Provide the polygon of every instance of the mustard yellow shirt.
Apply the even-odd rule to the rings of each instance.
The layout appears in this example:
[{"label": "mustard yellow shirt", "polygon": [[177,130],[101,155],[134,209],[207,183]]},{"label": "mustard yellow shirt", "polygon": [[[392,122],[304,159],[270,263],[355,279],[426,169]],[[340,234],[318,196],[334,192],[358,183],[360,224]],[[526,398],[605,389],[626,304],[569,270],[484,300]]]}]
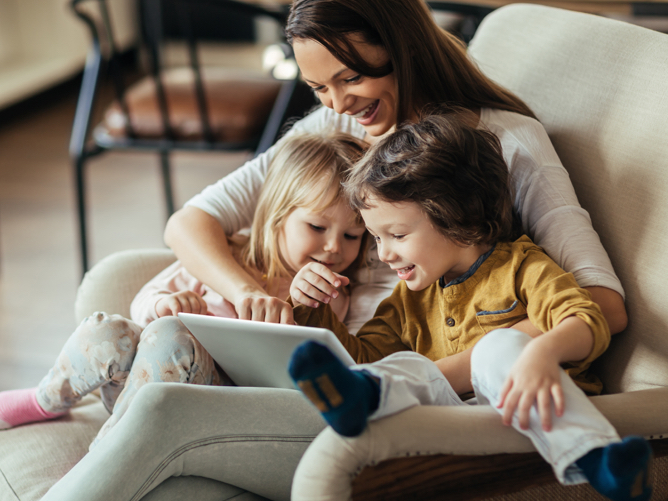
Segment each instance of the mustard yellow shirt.
[{"label": "mustard yellow shirt", "polygon": [[610,339],[610,331],[600,309],[586,290],[579,288],[572,274],[563,270],[525,235],[513,243],[498,243],[487,257],[473,265],[467,274],[445,285],[442,280],[421,291],[411,292],[403,281],[398,284],[391,295],[380,303],[373,318],[362,327],[356,336],[351,335],[328,306],[312,308],[301,305],[294,309],[295,322],[301,325],[324,327],[331,329],[358,363],[373,362],[398,351],[415,351],[434,361],[464,351],[473,346],[487,333],[495,329],[510,327],[526,317],[542,332],[547,332],[569,316],[577,316],[587,323],[593,333],[594,345],[587,359],[564,364],[564,369],[584,391],[595,394],[600,393],[602,386],[599,380],[585,372],[591,363],[607,349]]}]

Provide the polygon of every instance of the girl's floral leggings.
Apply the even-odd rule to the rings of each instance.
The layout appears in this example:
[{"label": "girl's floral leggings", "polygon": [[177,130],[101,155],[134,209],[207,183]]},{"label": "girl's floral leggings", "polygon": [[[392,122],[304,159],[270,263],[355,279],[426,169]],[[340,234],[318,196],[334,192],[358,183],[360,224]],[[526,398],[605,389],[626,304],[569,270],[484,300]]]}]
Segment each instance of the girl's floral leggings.
[{"label": "girl's floral leggings", "polygon": [[225,374],[217,368],[212,358],[177,317],[163,317],[149,324],[145,329],[119,315],[108,315],[102,312],[97,312],[84,320],[70,337],[58,357],[54,366],[38,385],[37,400],[44,410],[55,413],[66,411],[87,394],[99,387],[103,402],[111,416],[106,422],[91,445],[91,449],[124,414],[139,388],[149,382],[177,382],[204,385],[225,385],[232,384]]}]

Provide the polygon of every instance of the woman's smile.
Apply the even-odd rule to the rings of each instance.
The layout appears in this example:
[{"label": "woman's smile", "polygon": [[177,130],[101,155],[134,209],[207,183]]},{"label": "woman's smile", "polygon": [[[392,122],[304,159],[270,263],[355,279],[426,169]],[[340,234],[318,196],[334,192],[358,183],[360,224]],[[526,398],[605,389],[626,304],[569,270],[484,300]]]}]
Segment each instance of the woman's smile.
[{"label": "woman's smile", "polygon": [[378,103],[378,101],[372,103],[363,109],[359,112],[351,114],[352,118],[358,119],[363,117],[369,113],[372,107]]},{"label": "woman's smile", "polygon": [[[345,114],[350,116],[363,126],[368,134],[375,137],[381,136],[396,126],[397,106],[397,88],[394,73],[378,78],[372,78],[358,73],[344,65],[337,59],[320,43],[309,39],[298,39],[293,44],[294,54],[304,79],[312,88],[323,104],[340,114]],[[387,53],[383,48],[360,42],[351,41],[359,53],[370,65],[380,67],[388,63]]]},{"label": "woman's smile", "polygon": [[366,108],[358,114],[352,116],[363,126],[371,125],[377,116],[380,105],[380,100],[377,100]]}]

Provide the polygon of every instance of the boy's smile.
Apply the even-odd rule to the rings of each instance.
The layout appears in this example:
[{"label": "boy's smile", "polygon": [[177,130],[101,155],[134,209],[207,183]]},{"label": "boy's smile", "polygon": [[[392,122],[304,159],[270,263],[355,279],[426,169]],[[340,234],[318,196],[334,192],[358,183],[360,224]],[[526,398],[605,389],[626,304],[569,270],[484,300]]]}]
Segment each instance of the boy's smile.
[{"label": "boy's smile", "polygon": [[406,202],[390,203],[370,197],[366,199],[370,207],[360,211],[367,227],[377,243],[379,258],[397,272],[399,278],[406,281],[408,288],[413,291],[420,291],[435,283],[440,277],[444,276],[446,283],[462,275],[474,264],[478,257],[488,250],[490,246],[468,246],[462,245],[444,236],[434,225],[416,202]]}]

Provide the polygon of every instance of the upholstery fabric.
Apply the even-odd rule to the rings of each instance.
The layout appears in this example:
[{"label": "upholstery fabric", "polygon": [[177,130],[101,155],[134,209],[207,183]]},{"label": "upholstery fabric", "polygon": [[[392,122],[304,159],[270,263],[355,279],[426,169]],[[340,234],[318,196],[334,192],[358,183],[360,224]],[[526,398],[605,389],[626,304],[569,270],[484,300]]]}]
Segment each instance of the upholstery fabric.
[{"label": "upholstery fabric", "polygon": [[525,100],[545,127],[564,165],[569,172],[581,203],[588,211],[627,293],[628,329],[613,338],[610,348],[595,366],[595,372],[603,379],[606,391],[614,393],[668,385],[668,308],[665,300],[668,263],[663,257],[668,238],[666,227],[668,204],[663,203],[668,182],[668,171],[665,167],[668,150],[665,132],[668,128],[668,102],[665,85],[668,75],[665,56],[668,52],[668,36],[629,24],[596,16],[540,6],[512,5],[496,11],[485,19],[468,51],[484,73]]},{"label": "upholstery fabric", "polygon": [[177,259],[169,249],[144,249],[118,252],[106,257],[101,261],[85,275],[77,293],[75,301],[75,317],[78,324],[86,317],[96,311],[103,311],[110,314],[117,313],[130,319],[130,304],[143,285]]},{"label": "upholstery fabric", "polygon": [[68,471],[87,453],[89,445],[109,415],[98,397],[89,394],[73,409],[69,415],[49,422],[22,426],[0,432],[0,440],[2,444],[2,452],[0,456],[0,501],[31,501],[40,499],[53,484]]}]

